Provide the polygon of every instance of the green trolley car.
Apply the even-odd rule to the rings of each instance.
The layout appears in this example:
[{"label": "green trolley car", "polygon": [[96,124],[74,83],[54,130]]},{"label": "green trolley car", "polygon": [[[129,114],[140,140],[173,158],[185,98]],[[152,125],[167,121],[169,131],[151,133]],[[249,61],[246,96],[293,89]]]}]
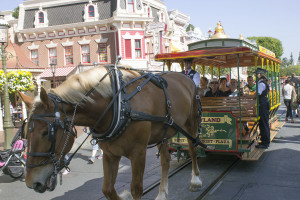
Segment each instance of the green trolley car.
[{"label": "green trolley car", "polygon": [[[220,77],[220,72],[224,68],[230,68],[230,72],[235,68],[238,83],[241,82],[240,68],[245,67],[251,67],[256,69],[260,67],[267,70],[267,77],[270,83],[270,91],[268,95],[271,107],[270,112],[271,141],[285,122],[278,121],[276,113],[280,104],[280,83],[279,66],[282,62],[274,56],[276,55],[267,49],[247,41],[242,38],[236,39],[227,38],[223,30],[223,27],[218,23],[215,34],[211,39],[201,41],[189,44],[189,51],[160,54],[155,56],[156,61],[163,61],[170,72],[173,63],[179,63],[183,71],[183,63],[184,59],[193,59],[193,68],[197,67],[201,69],[203,77],[206,72],[210,72],[211,78],[216,77]],[[257,160],[263,153],[265,149],[258,149],[255,147],[260,141],[258,124],[259,120],[259,99],[257,88],[253,95],[239,95],[235,97],[201,97],[202,111],[202,129],[200,135],[202,142],[208,145],[215,147],[215,150],[205,150],[206,151],[221,152],[232,153],[244,160]],[[169,145],[170,151],[177,151],[178,159],[182,152],[187,154],[187,139],[179,133],[169,140]],[[203,149],[199,148],[199,156],[205,153]],[[238,91],[241,91],[240,84],[238,84]],[[257,85],[258,78],[256,76],[256,85]]]}]

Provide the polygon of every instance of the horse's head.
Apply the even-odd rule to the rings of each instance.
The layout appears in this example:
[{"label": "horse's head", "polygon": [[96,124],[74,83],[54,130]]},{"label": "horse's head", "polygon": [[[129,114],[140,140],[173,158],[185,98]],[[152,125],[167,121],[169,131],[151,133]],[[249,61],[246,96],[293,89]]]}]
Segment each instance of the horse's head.
[{"label": "horse's head", "polygon": [[47,95],[46,91],[42,88],[40,95],[40,98],[33,99],[21,94],[20,94],[27,107],[31,110],[29,118],[24,130],[28,140],[28,156],[26,164],[26,185],[37,192],[44,193],[47,189],[51,191],[55,189],[57,176],[58,172],[64,167],[65,161],[64,163],[65,154],[69,152],[74,142],[74,138],[71,130],[70,123],[62,109],[63,105]]}]

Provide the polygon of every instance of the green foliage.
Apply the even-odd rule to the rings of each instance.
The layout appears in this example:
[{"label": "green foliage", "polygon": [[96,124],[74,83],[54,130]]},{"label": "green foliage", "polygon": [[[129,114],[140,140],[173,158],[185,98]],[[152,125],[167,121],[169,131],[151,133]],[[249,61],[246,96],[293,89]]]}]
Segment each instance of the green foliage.
[{"label": "green foliage", "polygon": [[289,66],[285,68],[286,67],[281,67],[280,70],[280,76],[285,76],[290,77],[292,73],[295,73],[297,77],[298,76],[300,75],[300,66],[298,65],[291,65]]},{"label": "green foliage", "polygon": [[282,66],[282,68],[286,68],[289,64],[289,62],[287,58],[285,56],[282,60],[281,68]]},{"label": "green foliage", "polygon": [[275,53],[276,57],[276,58],[281,59],[281,57],[283,54],[283,49],[282,42],[279,40],[275,38],[269,37],[248,37],[247,39],[251,41],[256,41],[257,45],[260,45],[266,48]]},{"label": "green foliage", "polygon": [[194,31],[194,27],[195,29],[194,25],[190,24],[189,24],[186,29],[186,32],[190,31]]},{"label": "green foliage", "polygon": [[0,93],[3,89],[3,88],[5,81],[5,76],[3,71],[1,69],[0,74]]},{"label": "green foliage", "polygon": [[[35,88],[32,75],[31,72],[18,70],[19,71],[12,71],[7,73],[7,81],[9,96],[11,102],[15,102],[15,95],[16,91],[24,92],[32,90]],[[3,71],[1,69],[0,74],[0,93],[3,89],[3,88],[5,81],[5,76]]]},{"label": "green foliage", "polygon": [[18,7],[14,9],[14,11],[12,15],[14,18],[18,19],[19,15],[19,5]]}]

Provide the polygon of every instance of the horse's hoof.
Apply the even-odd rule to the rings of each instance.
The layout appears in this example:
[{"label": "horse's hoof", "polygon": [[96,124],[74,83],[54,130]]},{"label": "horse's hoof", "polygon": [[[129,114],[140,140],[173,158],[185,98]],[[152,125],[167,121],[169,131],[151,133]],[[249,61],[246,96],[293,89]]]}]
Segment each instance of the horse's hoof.
[{"label": "horse's hoof", "polygon": [[133,200],[133,198],[131,194],[131,193],[126,190],[125,190],[120,194],[120,198],[123,200]]},{"label": "horse's hoof", "polygon": [[202,187],[202,183],[193,183],[195,184],[191,184],[189,190],[193,192],[200,191]]}]

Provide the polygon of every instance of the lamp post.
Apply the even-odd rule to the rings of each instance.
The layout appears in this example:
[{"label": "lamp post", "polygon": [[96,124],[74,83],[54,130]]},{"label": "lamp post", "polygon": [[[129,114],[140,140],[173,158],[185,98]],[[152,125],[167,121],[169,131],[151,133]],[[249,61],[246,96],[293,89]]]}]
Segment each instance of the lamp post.
[{"label": "lamp post", "polygon": [[56,63],[51,63],[50,65],[51,71],[53,75],[53,88],[55,88],[55,75],[56,67]]},{"label": "lamp post", "polygon": [[4,147],[6,149],[10,149],[10,144],[14,136],[13,133],[13,129],[14,127],[12,123],[10,107],[8,89],[7,80],[6,61],[7,58],[5,50],[8,44],[8,32],[9,24],[4,20],[4,16],[0,14],[0,34],[1,54],[2,66],[6,79],[4,83],[4,122],[3,124],[5,136]]}]

